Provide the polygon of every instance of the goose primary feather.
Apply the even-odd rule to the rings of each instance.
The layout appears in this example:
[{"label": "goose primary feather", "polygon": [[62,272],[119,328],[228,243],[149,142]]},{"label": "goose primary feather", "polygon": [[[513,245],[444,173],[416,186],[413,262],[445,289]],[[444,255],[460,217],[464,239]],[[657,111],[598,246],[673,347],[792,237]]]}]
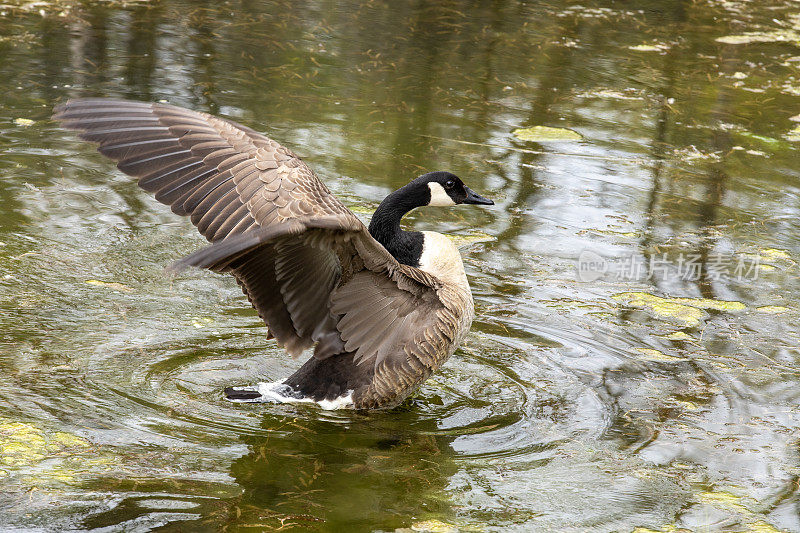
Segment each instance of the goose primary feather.
[{"label": "goose primary feather", "polygon": [[187,216],[211,245],[177,262],[178,268],[194,266],[232,274],[268,328],[268,334],[294,358],[313,346],[313,355],[276,390],[258,386],[226,388],[228,399],[257,402],[273,393],[283,400],[314,401],[323,405],[361,409],[390,407],[399,404],[451,356],[469,329],[475,309],[458,250],[445,236],[431,232],[411,232],[400,229],[400,218],[412,209],[426,205],[493,204],[466,187],[458,177],[446,172],[427,173],[386,197],[375,213],[368,228],[345,207],[294,153],[266,136],[226,119],[165,104],[109,99],[76,99],[56,107],[54,118],[65,128],[79,131],[80,138],[97,143],[99,151],[117,162],[118,169],[139,179],[138,184],[177,214]]}]

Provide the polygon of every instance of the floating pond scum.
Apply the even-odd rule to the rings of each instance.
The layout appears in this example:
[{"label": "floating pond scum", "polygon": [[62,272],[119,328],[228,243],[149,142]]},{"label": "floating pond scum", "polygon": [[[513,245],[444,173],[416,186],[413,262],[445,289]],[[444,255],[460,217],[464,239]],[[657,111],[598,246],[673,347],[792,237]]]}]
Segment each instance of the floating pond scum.
[{"label": "floating pond scum", "polygon": [[521,128],[516,129],[512,132],[515,137],[522,141],[541,142],[572,141],[578,141],[583,138],[580,134],[570,129],[545,126],[531,126],[533,127]]},{"label": "floating pond scum", "polygon": [[661,297],[642,292],[628,292],[613,295],[613,298],[630,306],[643,309],[652,314],[655,318],[674,321],[685,326],[698,326],[701,321],[709,316],[707,310],[730,312],[744,311],[746,307],[742,302],[734,301],[725,301],[702,298],[673,298]]}]

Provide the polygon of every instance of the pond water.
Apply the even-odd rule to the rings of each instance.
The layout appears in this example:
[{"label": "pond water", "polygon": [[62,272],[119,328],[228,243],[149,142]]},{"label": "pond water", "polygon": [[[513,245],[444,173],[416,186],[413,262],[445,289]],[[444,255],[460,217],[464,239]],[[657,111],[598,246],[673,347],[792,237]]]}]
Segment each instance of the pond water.
[{"label": "pond water", "polygon": [[[265,531],[800,531],[800,314],[800,5],[796,1],[742,0],[347,2],[284,1],[12,2],[0,10],[0,530]],[[150,198],[108,161],[48,119],[54,104],[87,94],[164,101],[229,117],[268,134],[297,152],[364,221],[386,193],[427,170],[449,169],[497,206],[418,210],[408,224],[457,236],[476,301],[477,317],[460,351],[411,399],[396,410],[366,414],[287,405],[232,405],[221,398],[224,386],[284,378],[299,366],[274,345],[232,278],[199,271],[168,277],[163,267],[206,244],[190,224]]]}]

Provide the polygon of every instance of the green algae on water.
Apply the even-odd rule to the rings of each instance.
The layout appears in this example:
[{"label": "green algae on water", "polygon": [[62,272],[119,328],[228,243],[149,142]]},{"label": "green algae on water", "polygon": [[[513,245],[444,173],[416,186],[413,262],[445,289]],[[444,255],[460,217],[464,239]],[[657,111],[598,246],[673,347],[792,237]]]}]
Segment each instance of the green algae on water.
[{"label": "green algae on water", "polygon": [[475,533],[483,531],[482,527],[475,525],[459,523],[455,524],[448,523],[437,519],[431,519],[413,522],[409,529],[399,529],[396,531],[410,531],[424,533],[456,533],[460,532],[469,533]]},{"label": "green algae on water", "polygon": [[646,361],[659,362],[673,362],[686,361],[688,359],[670,355],[656,349],[648,348],[637,348],[637,351],[641,354],[638,358]]},{"label": "green algae on water", "polygon": [[746,306],[742,302],[719,300],[703,298],[673,298],[672,301],[682,304],[697,307],[703,309],[709,309],[727,312],[736,312],[745,310]]},{"label": "green algae on water", "polygon": [[677,331],[661,337],[668,340],[681,341],[689,341],[693,339],[690,335],[682,331]]},{"label": "green algae on water", "polygon": [[348,203],[347,208],[353,212],[357,214],[369,215],[373,215],[377,207],[378,206],[372,206],[359,204],[359,203],[354,202],[352,203]]},{"label": "green algae on water", "polygon": [[127,292],[133,292],[132,288],[126,285],[116,282],[108,282],[94,279],[90,279],[85,281],[86,284],[101,287],[107,288],[113,290]]},{"label": "green algae on water", "polygon": [[59,448],[88,448],[92,445],[85,438],[72,434],[64,432],[56,432],[51,435],[51,442]]},{"label": "green algae on water", "polygon": [[192,326],[197,329],[201,329],[206,327],[213,323],[213,319],[209,317],[203,317],[193,316],[191,318],[192,322]]},{"label": "green algae on water", "polygon": [[12,421],[0,421],[0,464],[11,467],[31,466],[41,462],[50,456],[57,455],[67,452],[79,452],[90,447],[90,443],[84,438],[64,432],[56,432],[49,434],[32,424]]},{"label": "green algae on water", "polygon": [[752,533],[783,533],[783,530],[778,529],[770,524],[763,521],[759,521],[748,524],[748,531]]},{"label": "green algae on water", "polygon": [[656,318],[675,321],[687,326],[693,326],[698,325],[701,321],[707,317],[707,313],[701,309],[690,306],[677,303],[666,298],[662,298],[646,293],[629,292],[614,295],[613,298],[623,302],[632,307],[643,309],[647,311]]},{"label": "green algae on water", "polygon": [[756,310],[758,312],[768,314],[779,314],[791,311],[791,309],[787,307],[770,305],[766,306],[757,307]]},{"label": "green algae on water", "polygon": [[762,258],[769,261],[780,260],[791,260],[791,256],[786,250],[770,248],[766,248],[761,250],[759,254]]},{"label": "green algae on water", "polygon": [[697,495],[697,499],[702,503],[709,504],[719,508],[730,509],[747,514],[751,513],[750,509],[743,504],[743,497],[724,491],[705,491]]},{"label": "green algae on water", "polygon": [[742,517],[742,522],[746,523],[746,531],[757,533],[779,533],[783,530],[781,530],[763,520],[758,519],[761,513],[752,509],[759,507],[758,502],[750,498],[737,495],[730,492],[722,491],[708,491],[698,494],[696,497],[699,502],[715,508],[734,512]]},{"label": "green algae on water", "polygon": [[475,231],[467,234],[446,234],[446,235],[456,247],[462,247],[477,243],[495,241],[496,237],[480,231]]},{"label": "green algae on water", "polygon": [[451,524],[446,523],[439,520],[434,519],[432,520],[428,520],[416,522],[411,525],[411,530],[416,532],[435,533],[458,533],[459,528]]},{"label": "green algae on water", "polygon": [[613,295],[614,300],[623,302],[632,307],[643,309],[656,318],[680,323],[686,326],[696,326],[708,316],[706,310],[714,310],[728,312],[743,311],[746,307],[742,302],[717,300],[701,298],[668,298],[656,296],[645,292],[626,292]]},{"label": "green algae on water", "polygon": [[512,132],[514,136],[523,141],[538,142],[573,141],[579,141],[584,138],[578,132],[565,128],[561,128],[542,126],[534,126],[532,127],[516,129]]}]

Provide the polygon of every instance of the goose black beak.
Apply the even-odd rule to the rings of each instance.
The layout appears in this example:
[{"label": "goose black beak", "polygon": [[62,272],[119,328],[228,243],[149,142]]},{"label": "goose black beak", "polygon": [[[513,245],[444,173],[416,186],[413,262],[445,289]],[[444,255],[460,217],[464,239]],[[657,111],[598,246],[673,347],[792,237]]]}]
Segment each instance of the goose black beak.
[{"label": "goose black beak", "polygon": [[465,190],[467,194],[466,198],[461,202],[464,204],[490,205],[494,205],[494,202],[492,200],[479,195],[469,188],[465,186]]}]

